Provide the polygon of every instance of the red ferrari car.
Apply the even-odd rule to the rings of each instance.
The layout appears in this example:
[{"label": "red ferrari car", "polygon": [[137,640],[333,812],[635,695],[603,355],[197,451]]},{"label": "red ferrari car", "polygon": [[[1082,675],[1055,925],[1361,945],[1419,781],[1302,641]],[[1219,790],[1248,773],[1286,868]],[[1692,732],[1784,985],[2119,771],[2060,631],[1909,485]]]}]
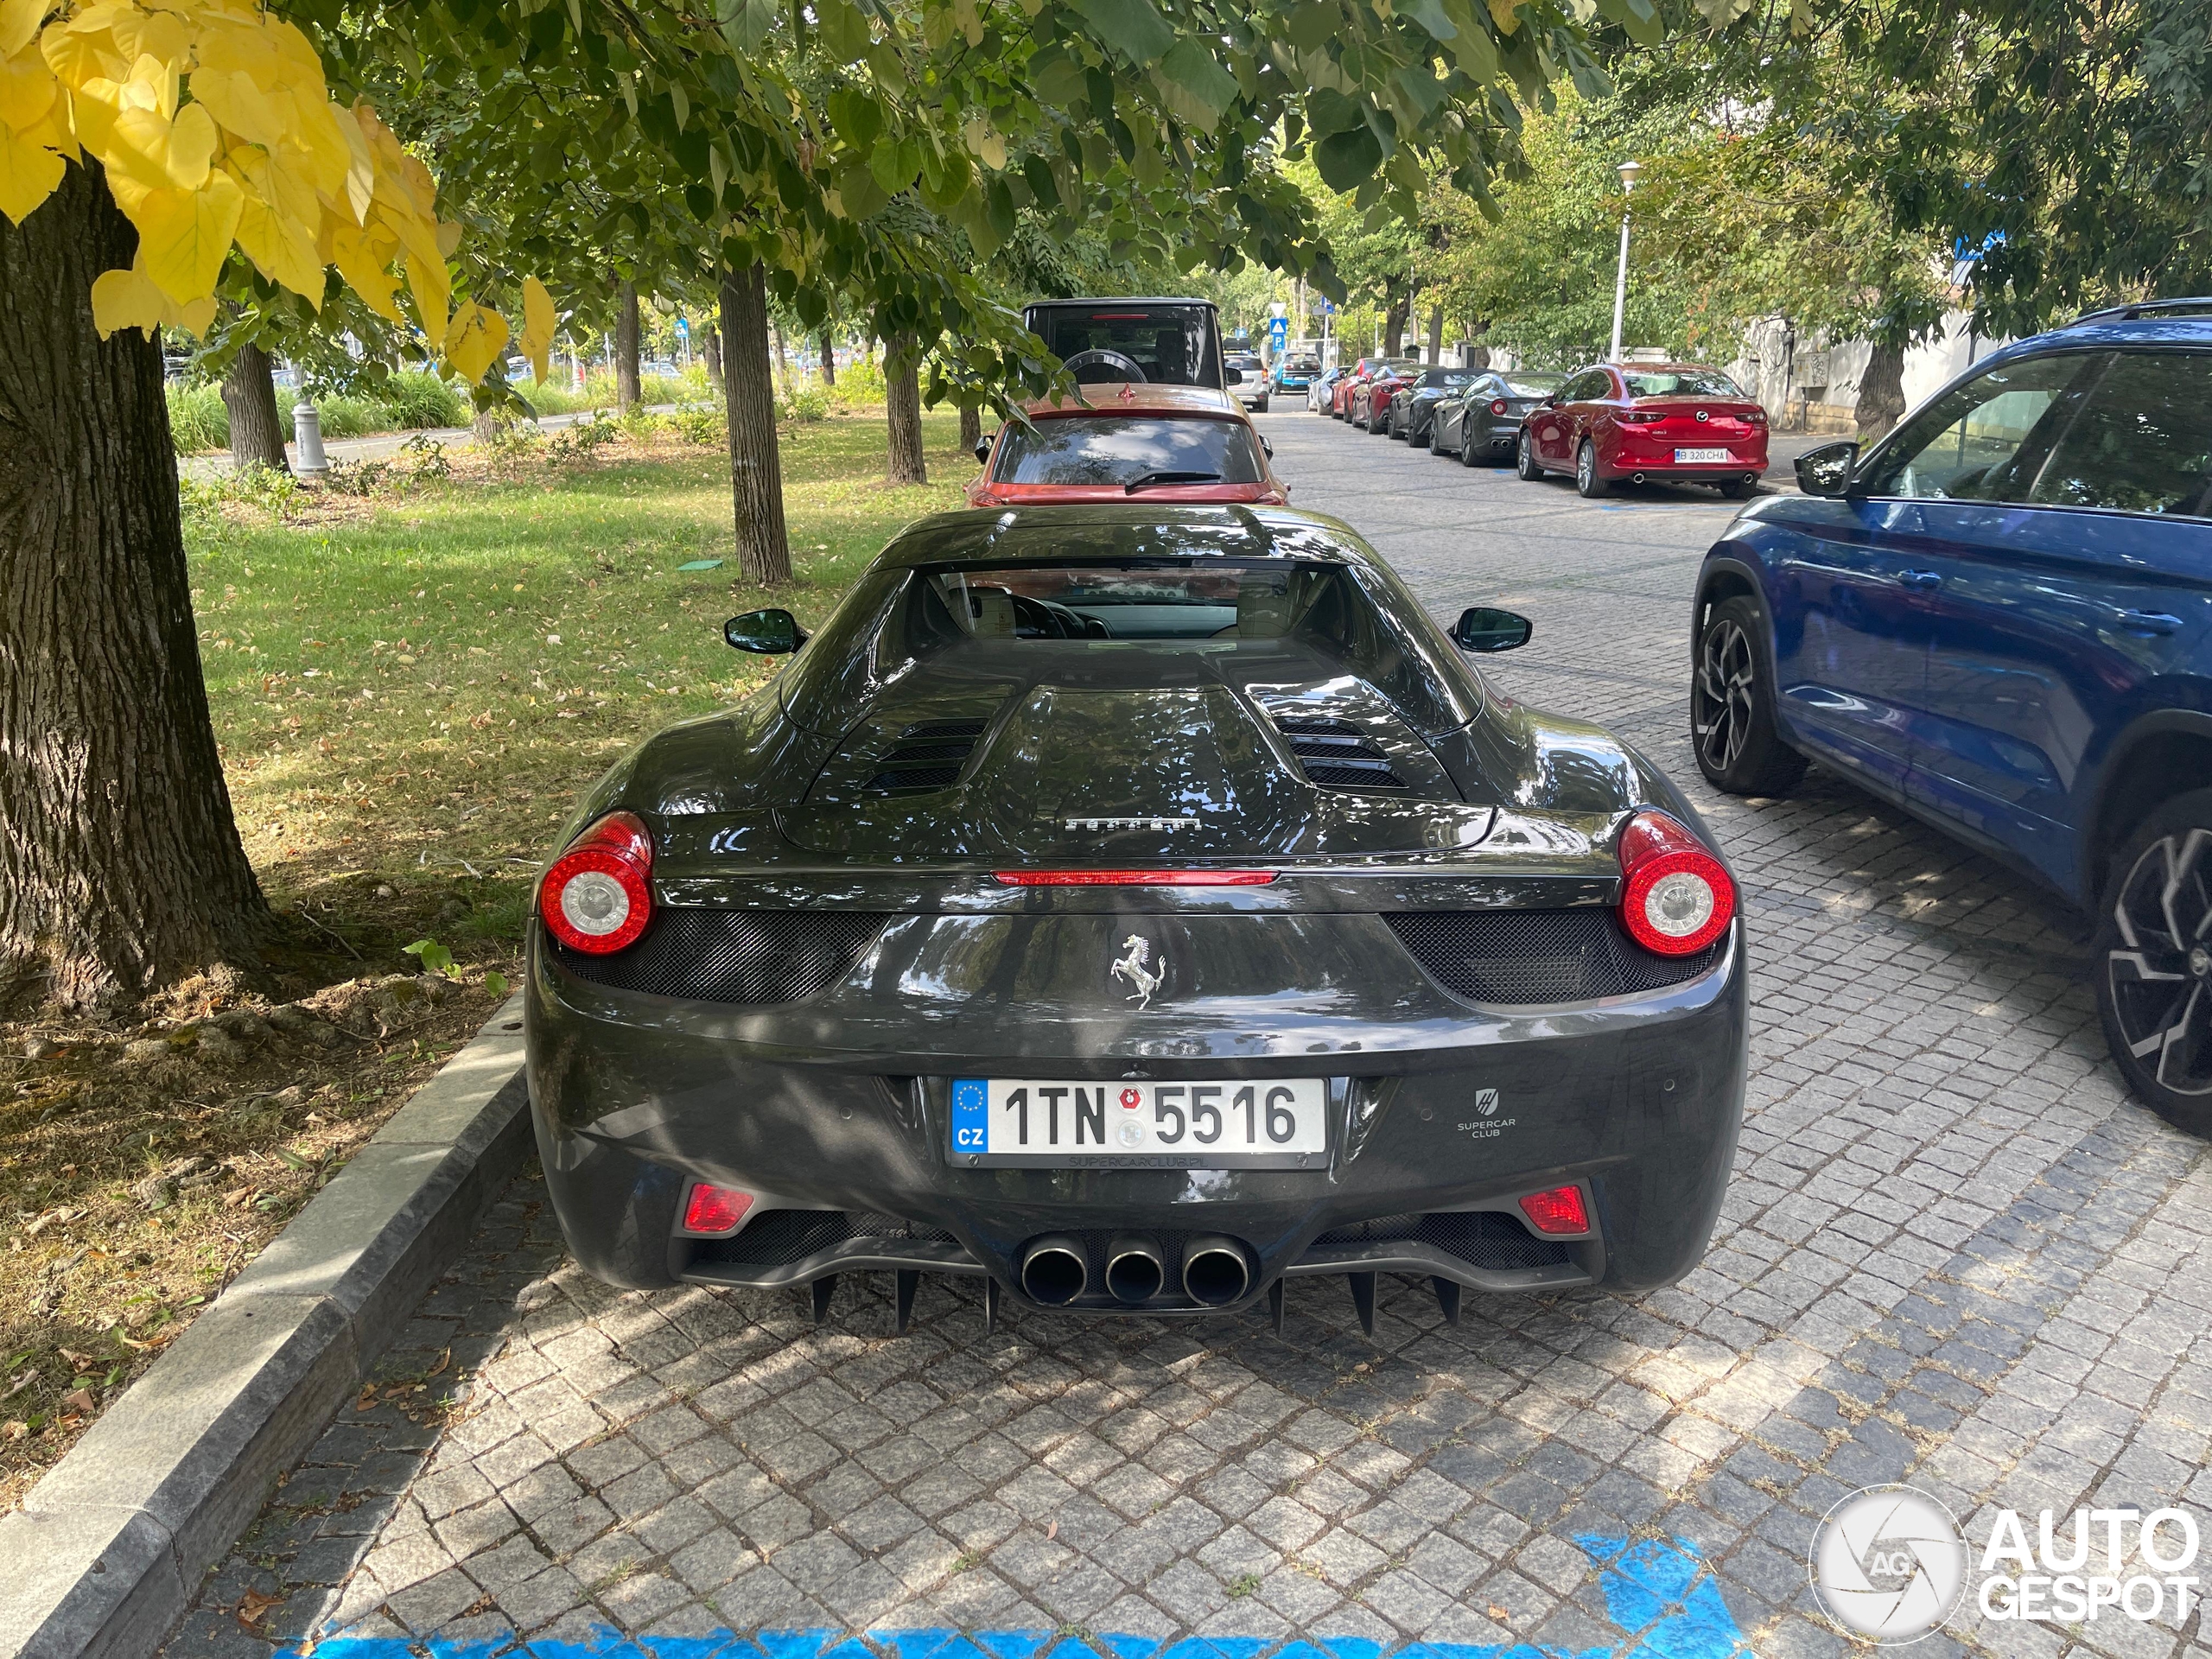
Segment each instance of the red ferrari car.
[{"label": "red ferrari car", "polygon": [[982,470],[965,491],[968,505],[979,507],[1141,499],[1178,503],[1287,505],[1289,491],[1270,468],[1271,448],[1232,395],[1208,388],[1152,383],[1085,386],[1083,404],[1038,402],[1026,407],[1029,427],[1010,422],[977,447]]},{"label": "red ferrari car", "polygon": [[1350,392],[1347,418],[1353,426],[1377,433],[1377,420],[1382,423],[1378,435],[1388,435],[1387,412],[1396,391],[1419,375],[1424,365],[1414,360],[1385,360],[1376,364],[1366,379],[1355,385]]},{"label": "red ferrari car", "polygon": [[1552,472],[1569,473],[1585,497],[1602,496],[1618,480],[1710,483],[1732,499],[1750,495],[1768,463],[1768,423],[1764,410],[1724,373],[1697,364],[1597,364],[1582,370],[1523,418],[1517,442],[1516,468],[1521,479],[1533,480]]},{"label": "red ferrari car", "polygon": [[1340,421],[1350,419],[1352,393],[1382,367],[1382,359],[1370,357],[1358,359],[1351,369],[1341,373],[1332,387],[1332,415]]}]

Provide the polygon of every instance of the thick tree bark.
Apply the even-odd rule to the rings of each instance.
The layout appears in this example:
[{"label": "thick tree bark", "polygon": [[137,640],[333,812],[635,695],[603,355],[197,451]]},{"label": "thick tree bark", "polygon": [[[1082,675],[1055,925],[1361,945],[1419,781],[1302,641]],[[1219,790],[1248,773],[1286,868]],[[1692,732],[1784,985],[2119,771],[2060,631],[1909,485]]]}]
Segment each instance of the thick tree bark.
[{"label": "thick tree bark", "polygon": [[289,471],[284,430],[276,404],[270,359],[257,345],[249,344],[240,349],[222,384],[221,395],[228,413],[230,448],[235,466],[240,468],[257,464],[281,472]]},{"label": "thick tree bark", "polygon": [[971,456],[981,440],[982,431],[980,411],[975,408],[963,406],[960,411],[959,447],[963,456]]},{"label": "thick tree bark", "polygon": [[641,331],[638,296],[634,284],[625,281],[618,284],[616,323],[614,341],[616,390],[619,412],[626,413],[641,402],[640,365]]},{"label": "thick tree bark", "polygon": [[1854,412],[1858,440],[1862,446],[1871,444],[1889,432],[1905,411],[1906,403],[1901,383],[1905,353],[1902,346],[1876,344],[1861,378]]},{"label": "thick tree bark", "polygon": [[779,324],[772,324],[772,336],[776,385],[787,396],[791,378],[790,360],[785,341]]},{"label": "thick tree bark", "polygon": [[820,343],[823,384],[825,387],[834,387],[836,384],[836,368],[832,331],[826,326],[821,332]]},{"label": "thick tree bark", "polygon": [[92,324],[90,287],[102,271],[131,265],[137,235],[112,204],[98,167],[71,164],[57,193],[17,226],[0,218],[0,959],[15,987],[42,972],[46,994],[62,1007],[93,1009],[216,963],[250,963],[268,914],[238,837],[210,717],[192,609],[159,348],[136,329],[100,341]]},{"label": "thick tree bark", "polygon": [[702,351],[707,380],[711,390],[719,392],[725,391],[720,333],[719,327],[711,327],[702,331]]},{"label": "thick tree bark", "polygon": [[1407,321],[1412,307],[1412,296],[1409,293],[1404,296],[1390,301],[1386,312],[1384,338],[1382,354],[1386,357],[1395,358],[1401,353]]},{"label": "thick tree bark", "polygon": [[732,471],[737,555],[745,578],[761,586],[788,582],[791,570],[781,487],[775,400],[768,360],[768,322],[764,268],[757,263],[741,271],[725,270],[720,282],[723,365]]},{"label": "thick tree bark", "polygon": [[894,484],[925,484],[928,482],[921,428],[918,343],[912,334],[902,334],[889,343],[886,359],[887,410],[888,430],[888,480]]},{"label": "thick tree bark", "polygon": [[1432,366],[1440,365],[1444,322],[1444,308],[1440,302],[1433,307],[1428,334],[1428,360]]}]

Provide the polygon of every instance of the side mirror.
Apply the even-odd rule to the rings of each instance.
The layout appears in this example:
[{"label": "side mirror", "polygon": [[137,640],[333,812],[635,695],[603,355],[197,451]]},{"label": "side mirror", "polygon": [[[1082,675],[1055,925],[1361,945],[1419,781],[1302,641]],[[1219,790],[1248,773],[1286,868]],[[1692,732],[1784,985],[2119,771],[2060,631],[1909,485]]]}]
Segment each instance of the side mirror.
[{"label": "side mirror", "polygon": [[1544,400],[1544,406],[1554,408],[1560,406],[1562,401],[1562,394],[1556,391],[1548,396]]},{"label": "side mirror", "polygon": [[1515,613],[1491,607],[1472,607],[1463,612],[1452,631],[1453,642],[1461,649],[1471,652],[1487,653],[1511,651],[1527,644],[1532,636],[1533,626],[1529,620]]},{"label": "side mirror", "polygon": [[1274,453],[1272,442],[1263,435],[1260,439],[1261,446],[1264,455],[1269,460],[1273,459]]},{"label": "side mirror", "polygon": [[779,607],[753,611],[729,618],[724,624],[724,641],[733,648],[758,654],[786,654],[797,652],[808,638],[790,612]]},{"label": "side mirror", "polygon": [[976,445],[974,452],[976,461],[980,464],[988,464],[991,454],[995,440],[988,436],[980,440]]},{"label": "side mirror", "polygon": [[1831,498],[1845,497],[1860,451],[1855,441],[1843,440],[1811,449],[1797,458],[1794,467],[1800,489],[1808,495]]},{"label": "side mirror", "polygon": [[1242,384],[1243,377],[1241,371],[1233,367],[1224,369],[1224,385],[1230,387]]}]

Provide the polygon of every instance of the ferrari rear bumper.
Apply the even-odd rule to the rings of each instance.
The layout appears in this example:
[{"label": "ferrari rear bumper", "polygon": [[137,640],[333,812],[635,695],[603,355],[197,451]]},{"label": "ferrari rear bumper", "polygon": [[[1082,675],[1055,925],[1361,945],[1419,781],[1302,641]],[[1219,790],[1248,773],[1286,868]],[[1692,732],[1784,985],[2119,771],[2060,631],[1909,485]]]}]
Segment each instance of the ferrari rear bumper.
[{"label": "ferrari rear bumper", "polygon": [[[1745,986],[1740,926],[1702,974],[1658,989],[1536,1008],[1483,1008],[1448,994],[1406,957],[1402,976],[1370,967],[1358,982],[1172,1017],[1052,1020],[981,993],[926,1020],[898,999],[880,962],[810,1001],[753,1011],[587,982],[534,939],[528,986],[532,1109],[550,1195],[581,1265],[617,1285],[815,1286],[818,1303],[840,1273],[896,1273],[903,1307],[920,1272],[983,1276],[988,1301],[1163,1315],[1234,1313],[1275,1298],[1286,1276],[1346,1274],[1370,1307],[1373,1274],[1406,1272],[1484,1292],[1538,1292],[1586,1284],[1632,1292],[1673,1282],[1700,1259],[1717,1216],[1739,1127],[1745,1062]],[[1320,1077],[1328,1090],[1328,1149],[1299,1167],[1209,1168],[1203,1157],[1119,1159],[1054,1168],[974,1164],[952,1148],[952,1079],[989,1077],[1147,1077],[1197,1083]],[[1238,1294],[1217,1300],[1187,1292],[1179,1263],[1195,1237],[1225,1241],[1245,1268]],[[1105,1282],[1115,1240],[1135,1236],[1166,1263],[1159,1292],[1132,1302]],[[683,1230],[684,1202],[699,1182],[735,1189],[750,1200],[741,1227],[712,1237]],[[1083,1287],[1041,1303],[1023,1287],[1026,1256],[1045,1238],[1062,1240]],[[1563,1185],[1583,1194],[1589,1224],[1580,1235],[1539,1234],[1518,1201]]]}]

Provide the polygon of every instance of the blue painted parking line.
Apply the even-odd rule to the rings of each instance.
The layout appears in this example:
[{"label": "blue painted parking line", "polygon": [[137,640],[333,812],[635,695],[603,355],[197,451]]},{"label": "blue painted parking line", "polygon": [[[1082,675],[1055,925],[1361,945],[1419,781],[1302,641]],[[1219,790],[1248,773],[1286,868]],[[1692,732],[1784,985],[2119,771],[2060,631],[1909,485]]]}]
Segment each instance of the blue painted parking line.
[{"label": "blue painted parking line", "polygon": [[335,1638],[278,1649],[283,1659],[418,1659],[425,1650],[434,1659],[1739,1659],[1752,1654],[1703,1557],[1688,1542],[1577,1535],[1574,1541],[1597,1561],[1607,1616],[1622,1634],[1617,1645],[1573,1650],[1524,1642],[1497,1645],[1440,1642],[1389,1646],[1363,1638],[1278,1639],[1219,1637],[1174,1639],[1114,1633],[1073,1636],[1049,1630],[959,1630],[950,1629],[876,1630],[861,1636],[830,1629],[715,1632],[686,1637],[628,1636],[601,1626],[587,1640],[454,1642],[433,1634],[419,1643],[397,1637]]}]

